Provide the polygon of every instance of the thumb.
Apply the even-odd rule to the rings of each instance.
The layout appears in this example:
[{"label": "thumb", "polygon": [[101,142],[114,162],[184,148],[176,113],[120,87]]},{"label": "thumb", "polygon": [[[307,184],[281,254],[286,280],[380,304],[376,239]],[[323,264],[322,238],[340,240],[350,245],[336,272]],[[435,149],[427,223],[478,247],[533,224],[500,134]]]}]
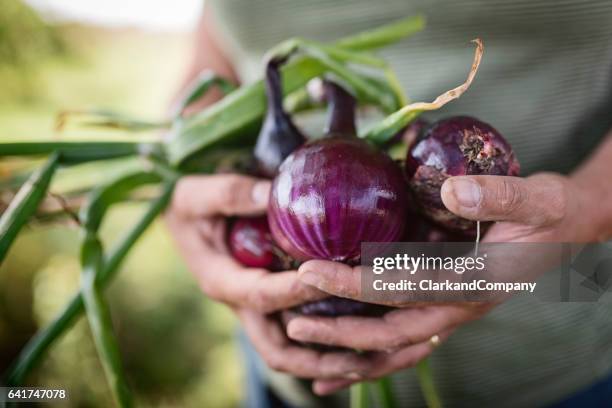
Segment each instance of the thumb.
[{"label": "thumb", "polygon": [[567,198],[566,188],[562,177],[550,174],[543,174],[525,178],[502,176],[461,176],[448,178],[441,187],[441,195],[444,205],[452,212],[462,217],[473,220],[492,221],[509,221],[532,225],[546,225],[559,221],[564,217]]}]

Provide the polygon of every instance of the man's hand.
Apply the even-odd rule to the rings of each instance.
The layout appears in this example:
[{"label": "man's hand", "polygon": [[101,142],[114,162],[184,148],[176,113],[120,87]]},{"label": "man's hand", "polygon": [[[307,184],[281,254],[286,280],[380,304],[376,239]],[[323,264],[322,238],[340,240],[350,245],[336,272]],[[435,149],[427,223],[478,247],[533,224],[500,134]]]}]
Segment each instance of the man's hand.
[{"label": "man's hand", "polygon": [[570,178],[550,173],[542,173],[527,178],[490,176],[466,176],[450,178],[443,184],[441,194],[444,203],[449,210],[462,217],[477,221],[498,221],[489,230],[482,242],[590,242],[596,239],[596,225],[585,221],[586,215],[593,205],[590,201],[590,195],[581,184]]},{"label": "man's hand", "polygon": [[204,293],[213,299],[227,304],[235,308],[245,308],[264,313],[268,313],[294,306],[308,301],[323,298],[324,294],[298,280],[296,271],[287,271],[272,273],[264,269],[244,267],[232,258],[226,243],[226,217],[257,215],[265,213],[270,187],[269,181],[236,175],[215,175],[211,176],[192,176],[181,179],[175,191],[170,208],[166,215],[169,227],[187,264],[198,280]]},{"label": "man's hand", "polygon": [[[584,222],[584,212],[588,210],[582,188],[571,179],[551,174],[540,174],[525,179],[513,177],[485,176],[470,176],[450,178],[442,186],[442,198],[447,208],[458,215],[473,220],[498,221],[491,228],[482,242],[588,242],[595,238],[594,228]],[[356,349],[377,351],[376,356],[395,356],[378,363],[375,369],[362,373],[365,379],[373,379],[403,368],[411,367],[433,350],[433,345],[446,337],[457,327],[483,316],[494,307],[493,303],[467,303],[439,304],[412,306],[391,311],[381,318],[344,316],[335,318],[321,317],[298,317],[292,320],[287,327],[288,336],[295,340],[347,347]],[[359,267],[353,268],[346,265],[328,261],[313,260],[305,263],[299,268],[300,280],[332,295],[362,300]],[[328,393],[349,385],[354,381],[317,380],[314,386],[318,391]],[[397,355],[412,356],[405,359],[398,358]]]},{"label": "man's hand", "polygon": [[271,368],[305,378],[333,379],[338,382],[361,378],[362,373],[371,371],[375,363],[364,357],[352,352],[318,352],[295,344],[287,338],[278,321],[270,313],[310,301],[320,299],[329,295],[299,281],[296,270],[271,273],[265,269],[245,268],[233,259],[226,245],[226,216],[264,214],[271,184],[267,181],[235,175],[216,175],[211,176],[186,177],[180,181],[175,191],[170,208],[166,215],[169,227],[188,265],[198,280],[203,291],[213,299],[228,305],[236,312],[255,347],[263,359]]}]

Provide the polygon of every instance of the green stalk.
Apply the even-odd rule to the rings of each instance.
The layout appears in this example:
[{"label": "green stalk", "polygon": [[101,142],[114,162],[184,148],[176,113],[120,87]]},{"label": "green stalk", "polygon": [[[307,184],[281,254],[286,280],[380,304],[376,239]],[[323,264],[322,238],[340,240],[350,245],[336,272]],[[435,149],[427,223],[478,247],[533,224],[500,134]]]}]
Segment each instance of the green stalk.
[{"label": "green stalk", "polygon": [[480,38],[473,41],[476,45],[473,62],[465,82],[458,86],[440,95],[432,102],[422,102],[412,103],[403,107],[385,118],[380,122],[368,130],[363,137],[376,144],[381,144],[389,140],[413,121],[424,111],[431,111],[439,109],[448,103],[460,97],[470,86],[474,79],[479,67],[484,51],[484,46]]},{"label": "green stalk", "polygon": [[392,112],[400,107],[396,104],[397,97],[382,91],[368,82],[361,74],[354,72],[344,64],[351,63],[379,67],[384,66],[384,61],[374,59],[366,54],[361,54],[350,51],[345,51],[340,48],[318,44],[314,42],[296,38],[284,42],[280,44],[267,53],[266,59],[274,57],[286,58],[299,52],[312,58],[322,64],[326,72],[332,73],[345,82],[352,90],[359,99],[381,107],[385,112]]},{"label": "green stalk", "polygon": [[[190,156],[222,141],[228,143],[237,142],[257,132],[266,107],[264,86],[262,80],[251,85],[241,87],[199,113],[179,122],[173,130],[174,137],[167,145],[168,154],[171,164],[178,165],[183,162]],[[325,72],[324,66],[311,58],[301,58],[286,65],[283,69],[283,89],[286,94],[294,91],[303,86],[312,78],[319,76]]]},{"label": "green stalk", "polygon": [[[26,345],[8,371],[5,378],[7,386],[17,386],[23,383],[26,377],[40,362],[44,354],[55,341],[59,337],[75,323],[77,319],[84,311],[83,299],[79,291],[49,325],[38,332]],[[120,265],[135,243],[158,215],[165,209],[171,198],[175,183],[171,182],[166,184],[161,195],[150,203],[149,207],[137,222],[110,252],[110,255],[106,257],[103,267],[98,276],[98,284],[104,289],[112,280],[118,271]]]},{"label": "green stalk", "polygon": [[109,308],[96,281],[102,266],[103,248],[97,236],[97,230],[88,230],[82,245],[81,255],[82,273],[81,293],[86,313],[96,347],[110,387],[117,402],[120,407],[132,407],[133,399],[123,369],[118,343],[113,333],[112,322]]},{"label": "green stalk", "polygon": [[89,110],[76,110],[64,111],[58,114],[55,127],[58,132],[63,131],[71,119],[78,118],[77,124],[83,127],[98,128],[105,128],[115,130],[120,130],[130,132],[139,132],[169,128],[170,122],[154,122],[138,119],[121,113],[98,109],[93,109]]},{"label": "green stalk", "polygon": [[375,386],[379,399],[382,408],[395,408],[399,406],[396,401],[393,392],[391,381],[389,377],[384,377],[376,381]]},{"label": "green stalk", "polygon": [[177,118],[181,116],[185,110],[188,107],[206,95],[209,90],[214,86],[217,86],[221,91],[223,95],[229,94],[236,89],[236,85],[226,79],[207,69],[200,73],[200,74],[193,83],[188,86],[184,96],[173,110],[173,117]]},{"label": "green stalk", "polygon": [[360,51],[381,48],[397,42],[422,30],[425,26],[425,20],[423,16],[419,15],[399,20],[390,24],[386,25],[351,36],[337,41],[335,45],[347,49]]},{"label": "green stalk", "polygon": [[350,408],[367,408],[369,404],[369,398],[367,385],[364,381],[359,383],[353,384],[350,388]]},{"label": "green stalk", "polygon": [[0,143],[0,157],[7,156],[28,156],[45,155],[57,153],[61,156],[62,164],[76,164],[89,161],[110,159],[134,155],[144,154],[154,151],[160,151],[162,147],[160,143],[114,142],[90,142],[86,141],[54,142],[31,141],[31,142]]},{"label": "green stalk", "polygon": [[428,408],[441,408],[442,406],[441,401],[436,390],[435,386],[429,365],[428,358],[422,360],[418,363],[416,367],[416,371],[419,383],[425,400]]},{"label": "green stalk", "polygon": [[27,181],[21,188],[15,197],[0,218],[0,264],[2,263],[9,249],[22,227],[26,224],[28,220],[36,211],[40,203],[46,195],[50,182],[59,162],[59,154],[53,154],[42,168],[32,174]]},{"label": "green stalk", "polygon": [[[265,89],[261,80],[250,85],[241,87],[201,112],[178,124],[173,130],[175,137],[168,145],[168,153],[171,164],[178,165],[185,161],[189,156],[222,141],[229,143],[239,141],[257,132],[266,107]],[[420,17],[406,19],[338,41],[335,45],[352,51],[366,51],[382,47],[398,41],[422,29],[425,21]],[[327,69],[322,62],[310,57],[302,57],[289,62],[282,68],[283,90],[286,95],[305,85],[311,79],[325,73]]]},{"label": "green stalk", "polygon": [[118,404],[122,407],[132,407],[132,398],[123,369],[118,343],[114,335],[111,317],[109,308],[101,292],[99,281],[100,275],[103,270],[103,249],[98,234],[101,223],[108,211],[114,204],[124,201],[134,190],[143,185],[160,182],[159,176],[154,173],[139,170],[125,174],[93,191],[90,196],[88,204],[82,208],[80,219],[85,234],[81,248],[81,264],[82,268],[81,295],[93,338],[109,385]]}]

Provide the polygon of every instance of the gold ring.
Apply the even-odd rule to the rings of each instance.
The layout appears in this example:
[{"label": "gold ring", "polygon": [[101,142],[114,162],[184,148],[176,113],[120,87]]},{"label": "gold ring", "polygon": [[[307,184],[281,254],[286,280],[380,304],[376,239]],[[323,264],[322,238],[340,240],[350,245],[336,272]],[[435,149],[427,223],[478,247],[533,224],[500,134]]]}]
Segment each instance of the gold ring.
[{"label": "gold ring", "polygon": [[430,343],[433,347],[437,347],[440,345],[441,341],[439,335],[436,334],[431,337],[429,341]]}]

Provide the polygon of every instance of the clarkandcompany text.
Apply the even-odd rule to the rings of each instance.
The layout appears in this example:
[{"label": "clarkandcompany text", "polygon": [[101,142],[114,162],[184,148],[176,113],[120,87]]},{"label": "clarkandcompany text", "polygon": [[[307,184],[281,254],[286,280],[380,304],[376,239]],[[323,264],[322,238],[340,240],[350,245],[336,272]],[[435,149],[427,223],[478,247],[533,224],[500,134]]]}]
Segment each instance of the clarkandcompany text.
[{"label": "clarkandcompany text", "polygon": [[528,291],[532,294],[536,287],[536,282],[491,282],[484,280],[477,280],[466,282],[437,281],[424,279],[417,282],[405,279],[395,282],[387,282],[380,280],[373,280],[373,289],[377,291],[414,291],[418,290],[423,291],[487,291],[520,292]]}]

